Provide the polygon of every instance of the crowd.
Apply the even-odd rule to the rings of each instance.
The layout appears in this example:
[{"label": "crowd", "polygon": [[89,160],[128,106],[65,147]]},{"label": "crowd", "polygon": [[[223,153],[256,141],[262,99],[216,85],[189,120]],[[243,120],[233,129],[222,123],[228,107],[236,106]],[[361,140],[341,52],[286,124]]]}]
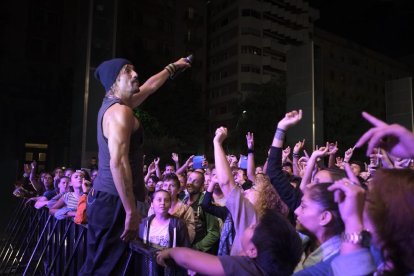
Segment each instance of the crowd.
[{"label": "crowd", "polygon": [[[180,267],[176,274],[183,275],[389,275],[414,275],[414,236],[411,228],[414,223],[414,134],[400,125],[389,125],[367,113],[361,114],[372,126],[343,157],[338,155],[340,144],[328,142],[308,154],[304,149],[305,141],[300,139],[295,145],[284,145],[286,133],[302,121],[302,110],[288,112],[278,123],[265,164],[256,167],[254,133],[246,133],[246,157],[239,157],[225,152],[223,145],[228,135],[228,129],[219,127],[211,138],[214,151],[214,163],[201,156],[191,156],[181,164],[178,154],[172,153],[171,160],[156,158],[144,167],[143,128],[133,110],[167,81],[191,66],[191,60],[183,58],[171,63],[140,85],[135,68],[129,60],[118,58],[102,62],[95,70],[95,76],[105,89],[106,93],[98,113],[97,128],[98,156],[91,171],[56,168],[53,173],[42,172],[37,176],[36,162],[25,165],[24,177],[13,194],[29,198],[27,203],[39,208],[49,208],[49,213],[59,219],[72,219],[77,223],[88,224],[86,256],[80,275],[116,275],[119,270],[129,242],[137,240],[157,250],[157,263],[167,267],[174,263]],[[367,143],[367,164],[353,158],[354,151]]]},{"label": "crowd", "polygon": [[[265,165],[255,166],[254,135],[248,132],[246,136],[247,168],[233,155],[226,154],[223,148],[228,132],[224,127],[218,128],[213,138],[214,162],[202,161],[201,167],[195,165],[193,155],[180,165],[179,154],[172,153],[172,158],[160,165],[163,160],[157,158],[145,166],[144,178],[147,191],[145,203],[147,217],[142,219],[137,236],[143,243],[158,249],[157,263],[166,266],[171,258],[183,269],[182,274],[223,275],[340,275],[414,275],[414,235],[411,228],[414,224],[414,134],[399,125],[389,125],[367,113],[362,116],[373,125],[342,157],[337,155],[340,144],[330,142],[308,154],[304,149],[305,140],[300,140],[294,145],[284,145],[285,136],[289,129],[300,123],[303,114],[300,110],[289,112],[278,122]],[[49,208],[49,213],[59,219],[73,219],[77,223],[87,223],[86,204],[89,192],[99,172],[96,168],[76,170],[56,168],[53,172],[37,172],[37,165],[35,161],[24,166],[24,177],[15,191],[14,195],[28,198],[27,202],[38,208]],[[355,150],[367,143],[367,163],[352,158]]]}]

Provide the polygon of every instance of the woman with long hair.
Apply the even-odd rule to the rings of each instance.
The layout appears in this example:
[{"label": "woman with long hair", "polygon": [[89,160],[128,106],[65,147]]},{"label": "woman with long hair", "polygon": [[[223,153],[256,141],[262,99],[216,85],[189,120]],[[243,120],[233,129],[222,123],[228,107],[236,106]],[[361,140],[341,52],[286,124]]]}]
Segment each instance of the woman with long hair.
[{"label": "woman with long hair", "polygon": [[[362,189],[356,179],[349,174],[347,179],[337,181],[330,189],[342,192],[342,196],[338,199],[342,216],[346,225],[340,256],[333,261],[332,266],[335,275],[349,275],[349,267],[358,274],[369,274],[375,272],[379,275],[412,275],[414,271],[414,238],[413,234],[414,216],[414,171],[407,169],[380,169],[375,174],[369,185],[368,191]],[[368,247],[370,238],[375,249],[379,249],[381,259],[376,261]]]}]

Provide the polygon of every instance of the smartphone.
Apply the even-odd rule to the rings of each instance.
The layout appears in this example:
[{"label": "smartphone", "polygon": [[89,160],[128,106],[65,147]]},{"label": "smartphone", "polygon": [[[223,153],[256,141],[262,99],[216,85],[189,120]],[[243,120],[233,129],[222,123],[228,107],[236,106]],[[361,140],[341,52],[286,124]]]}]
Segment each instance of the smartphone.
[{"label": "smartphone", "polygon": [[203,167],[203,162],[205,158],[203,155],[197,155],[193,157],[193,169],[202,169]]},{"label": "smartphone", "polygon": [[240,156],[240,160],[241,158],[240,164],[240,168],[243,169],[247,169],[247,156],[241,155]]}]

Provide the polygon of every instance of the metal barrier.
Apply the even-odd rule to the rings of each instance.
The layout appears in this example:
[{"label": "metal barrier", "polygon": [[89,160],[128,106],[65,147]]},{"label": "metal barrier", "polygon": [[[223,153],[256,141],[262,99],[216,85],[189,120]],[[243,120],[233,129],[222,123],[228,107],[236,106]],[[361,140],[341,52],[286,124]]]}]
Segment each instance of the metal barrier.
[{"label": "metal barrier", "polygon": [[[87,225],[77,225],[71,219],[62,220],[58,220],[49,214],[47,208],[37,210],[32,206],[26,205],[24,199],[20,199],[18,206],[14,212],[5,230],[6,236],[1,240],[0,261],[0,275],[77,275],[84,262],[86,257]],[[147,275],[151,276],[166,275],[187,275],[186,271],[179,267],[173,265],[167,269],[165,269],[156,263],[156,249],[143,244],[139,241],[135,241],[130,243],[122,273],[122,275]]]}]

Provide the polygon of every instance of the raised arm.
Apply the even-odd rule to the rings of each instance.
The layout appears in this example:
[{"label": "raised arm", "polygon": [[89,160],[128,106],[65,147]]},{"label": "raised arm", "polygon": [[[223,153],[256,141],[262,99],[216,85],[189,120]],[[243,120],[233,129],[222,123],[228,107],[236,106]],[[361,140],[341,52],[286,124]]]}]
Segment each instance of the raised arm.
[{"label": "raised arm", "polygon": [[192,162],[192,160],[194,156],[195,155],[191,155],[183,165],[178,169],[177,169],[176,173],[177,175],[179,174],[183,174],[185,172]]},{"label": "raised arm", "polygon": [[350,148],[346,151],[345,152],[343,162],[348,163],[349,163],[349,162],[351,159],[353,154],[354,148],[355,147],[351,148]]},{"label": "raised arm", "polygon": [[41,181],[37,181],[36,177],[35,177],[37,169],[37,164],[36,160],[33,160],[31,164],[31,170],[29,175],[29,179],[31,184],[38,194],[41,193],[42,189],[42,187],[41,183],[38,183]]},{"label": "raised arm", "polygon": [[247,148],[248,155],[247,156],[247,175],[248,179],[254,183],[255,183],[256,178],[255,177],[255,169],[254,150],[254,133],[248,132],[246,136]]},{"label": "raised arm", "polygon": [[172,153],[172,160],[174,161],[175,165],[175,170],[178,171],[180,167],[179,162],[179,157],[177,153]]},{"label": "raised arm", "polygon": [[132,104],[134,108],[138,106],[149,96],[159,89],[166,81],[170,76],[174,74],[176,70],[180,70],[182,68],[186,68],[191,67],[191,64],[187,62],[186,58],[181,58],[173,63],[167,66],[162,70],[158,73],[149,78],[144,84],[139,87],[140,92],[133,95]]},{"label": "raised arm", "polygon": [[304,147],[305,139],[301,140],[303,141],[298,141],[295,145],[293,151],[292,160],[293,158],[293,165],[292,163],[293,171],[293,175],[298,176],[296,177],[301,177],[300,174],[299,164],[300,152],[303,148]]},{"label": "raised arm", "polygon": [[368,157],[373,151],[378,146],[384,149],[388,152],[395,156],[403,158],[414,158],[414,134],[407,129],[397,124],[389,125],[375,117],[366,112],[363,112],[363,117],[374,126],[364,134],[358,141],[354,147],[360,147],[368,142],[367,155]]},{"label": "raised arm", "polygon": [[108,139],[108,145],[110,156],[110,168],[116,188],[126,213],[125,225],[125,229],[121,237],[122,240],[129,241],[136,237],[140,220],[140,216],[136,209],[136,203],[132,185],[132,176],[128,153],[130,144],[130,138],[134,122],[134,118],[131,109],[122,105],[113,105],[113,111],[109,114],[105,114],[103,123],[106,128],[107,132],[105,133]]},{"label": "raised arm", "polygon": [[290,158],[289,157],[289,156],[291,152],[291,150],[290,146],[287,146],[282,152],[282,164],[284,164],[286,162],[291,162]]},{"label": "raised arm", "polygon": [[223,141],[227,138],[227,128],[221,127],[216,130],[215,136],[213,141],[214,149],[215,164],[217,176],[218,178],[219,184],[224,195],[227,198],[232,190],[236,185],[228,162],[222,145]]},{"label": "raised arm", "polygon": [[155,164],[153,161],[148,167],[146,176],[144,177],[144,181],[146,184],[149,178],[152,174],[153,173],[156,171]]},{"label": "raised arm", "polygon": [[313,152],[309,158],[307,162],[306,168],[300,184],[300,188],[303,192],[305,190],[307,185],[311,183],[312,179],[312,175],[318,158],[325,156],[329,154],[329,143],[327,143],[325,147],[321,147]]},{"label": "raised arm", "polygon": [[273,186],[279,194],[281,198],[289,208],[291,212],[290,215],[290,219],[293,220],[293,212],[297,207],[300,203],[301,194],[291,185],[289,180],[285,174],[282,170],[282,149],[286,131],[291,127],[299,123],[302,117],[302,111],[300,110],[286,113],[285,117],[279,121],[269,154],[267,171],[266,172],[270,179]]},{"label": "raised arm", "polygon": [[214,205],[212,202],[213,200],[212,195],[215,183],[211,181],[209,184],[201,204],[202,209],[206,212],[219,218],[223,221],[225,220],[229,212],[227,208],[226,207]]},{"label": "raised arm", "polygon": [[155,158],[153,162],[154,162],[156,175],[160,180],[162,176],[161,171],[159,166],[160,158],[158,157],[156,158]]},{"label": "raised arm", "polygon": [[336,154],[338,150],[338,142],[334,142],[336,143],[330,143],[329,146],[329,155],[328,168],[333,168],[337,165],[335,165],[336,161]]}]

